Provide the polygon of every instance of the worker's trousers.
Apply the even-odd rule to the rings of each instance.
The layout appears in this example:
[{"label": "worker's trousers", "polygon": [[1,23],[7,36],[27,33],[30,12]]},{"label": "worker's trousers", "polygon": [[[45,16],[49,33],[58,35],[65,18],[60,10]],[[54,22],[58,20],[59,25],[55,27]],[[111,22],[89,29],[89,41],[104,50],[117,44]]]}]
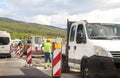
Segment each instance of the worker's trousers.
[{"label": "worker's trousers", "polygon": [[52,62],[51,64],[52,60],[52,59],[51,55],[52,57],[51,53],[46,52],[44,53],[45,63],[45,67],[50,66],[51,68]]}]

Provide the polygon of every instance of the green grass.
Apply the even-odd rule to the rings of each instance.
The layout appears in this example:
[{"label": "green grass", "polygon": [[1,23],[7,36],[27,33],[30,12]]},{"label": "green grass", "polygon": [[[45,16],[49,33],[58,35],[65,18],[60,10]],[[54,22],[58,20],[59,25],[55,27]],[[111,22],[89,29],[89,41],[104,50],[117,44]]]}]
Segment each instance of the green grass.
[{"label": "green grass", "polygon": [[62,37],[63,38],[65,38],[66,34],[66,30],[64,29],[51,26],[39,24],[32,23],[28,23],[14,20],[6,18],[2,18],[1,16],[0,21],[0,30],[7,31],[11,34],[12,39],[19,38],[20,39],[27,38],[31,36],[35,36],[36,35],[45,37],[56,38],[58,35]]}]

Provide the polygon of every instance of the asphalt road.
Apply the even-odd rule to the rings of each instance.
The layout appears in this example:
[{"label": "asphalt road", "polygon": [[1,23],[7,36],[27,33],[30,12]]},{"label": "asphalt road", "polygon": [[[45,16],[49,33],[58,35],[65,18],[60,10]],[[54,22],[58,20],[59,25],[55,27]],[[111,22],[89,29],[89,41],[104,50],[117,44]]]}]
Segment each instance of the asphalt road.
[{"label": "asphalt road", "polygon": [[[0,58],[0,78],[52,78],[51,73],[52,72],[51,68],[44,69],[43,64],[44,66],[44,58],[38,57],[37,55],[37,58],[32,58],[32,64],[31,64],[32,66],[27,65],[25,59],[26,61],[26,57],[23,57],[21,58],[14,53],[12,53],[12,58]],[[75,70],[72,70],[68,73],[63,73],[61,74],[61,78],[81,78],[80,76],[80,72]],[[118,77],[119,78],[120,78],[120,76]],[[64,47],[63,49],[65,49]]]},{"label": "asphalt road", "polygon": [[[33,65],[29,67],[29,65],[27,65],[25,60],[27,59],[25,57],[21,58],[14,53],[12,53],[12,58],[0,58],[0,78],[52,78],[51,74],[52,70],[51,68],[44,69],[43,64],[44,66],[44,60],[45,59],[41,58],[36,57],[38,58],[32,58],[32,60],[33,60],[31,65]],[[68,73],[62,73],[61,78],[80,78],[80,72],[72,71]]]},{"label": "asphalt road", "polygon": [[17,56],[13,55],[12,54],[12,58],[1,58],[0,61],[0,78],[52,78],[50,76],[41,71],[34,67],[30,67],[27,65],[25,60],[21,59],[20,60]]}]

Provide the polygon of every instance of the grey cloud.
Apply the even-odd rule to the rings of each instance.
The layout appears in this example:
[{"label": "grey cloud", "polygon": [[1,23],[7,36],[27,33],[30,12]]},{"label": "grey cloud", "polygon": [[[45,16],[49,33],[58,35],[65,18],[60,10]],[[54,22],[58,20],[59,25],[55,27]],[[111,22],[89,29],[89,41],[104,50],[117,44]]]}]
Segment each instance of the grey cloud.
[{"label": "grey cloud", "polygon": [[33,3],[35,2],[30,2],[30,0],[19,0],[21,1],[15,0],[5,0],[7,4],[7,5],[11,7],[13,11],[21,15],[30,16],[39,14],[44,15],[52,15],[57,14],[61,12],[67,12],[72,15],[73,14],[77,14],[84,13],[97,9],[104,9],[102,10],[109,9],[119,7],[120,5],[119,5],[120,3],[114,4],[107,6],[105,3],[106,0],[66,0],[69,2],[65,3],[64,4],[64,0],[58,0],[60,1],[52,0],[48,0],[38,1],[38,4],[37,2]]},{"label": "grey cloud", "polygon": [[[5,15],[16,20],[29,21],[29,18],[31,23],[32,22],[37,21],[33,19],[30,19],[32,17],[37,18],[37,17],[37,16],[42,15],[51,17],[50,22],[50,24],[54,26],[58,26],[64,28],[66,25],[66,19],[64,19],[68,17],[57,17],[53,15],[62,15],[61,13],[65,12],[65,14],[69,16],[76,15],[83,15],[87,13],[91,12],[95,10],[106,10],[106,11],[111,9],[118,8],[120,7],[120,1],[116,3],[110,3],[109,5],[108,1],[104,0],[18,0],[20,1],[16,0],[2,0],[4,1],[0,6],[1,8],[3,4],[4,5],[8,7],[7,12],[6,11],[4,12],[9,13]],[[116,18],[115,16],[113,21],[119,21],[117,17]],[[40,18],[42,17],[38,17],[39,18]],[[57,21],[58,20],[60,21]]]},{"label": "grey cloud", "polygon": [[95,2],[97,1],[93,0],[76,0],[78,1],[72,0],[68,0],[68,3],[66,4],[61,1],[58,1],[58,2],[54,0],[45,0],[41,2],[37,3],[33,3],[29,1],[31,0],[24,1],[26,0],[20,0],[19,2],[16,0],[5,0],[8,6],[9,6],[13,9],[12,10],[19,14],[23,14],[23,15],[25,14],[30,15],[43,14],[41,15],[46,14],[44,15],[48,14],[46,15],[58,14],[60,12],[65,11],[71,14],[81,13],[91,11],[89,10],[93,10],[97,8],[95,4],[96,4]]}]

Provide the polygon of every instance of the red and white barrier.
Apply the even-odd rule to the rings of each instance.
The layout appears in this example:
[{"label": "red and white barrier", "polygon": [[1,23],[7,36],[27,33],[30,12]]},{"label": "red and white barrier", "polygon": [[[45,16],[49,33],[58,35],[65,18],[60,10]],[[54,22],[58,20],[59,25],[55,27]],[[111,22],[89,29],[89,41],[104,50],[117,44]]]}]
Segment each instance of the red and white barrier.
[{"label": "red and white barrier", "polygon": [[30,45],[28,45],[27,48],[27,63],[30,64],[32,63],[32,56],[31,58],[32,49]]},{"label": "red and white barrier", "polygon": [[15,52],[16,52],[17,55],[19,52],[19,48],[20,47],[16,48]]},{"label": "red and white barrier", "polygon": [[24,56],[23,55],[23,53],[24,49],[22,47],[20,50],[20,57]]},{"label": "red and white barrier", "polygon": [[53,51],[53,55],[52,68],[52,77],[55,78],[60,78],[61,76],[61,60],[62,52],[61,54],[62,50],[62,46],[60,42],[55,42],[53,45],[54,50]]},{"label": "red and white barrier", "polygon": [[53,61],[53,77],[60,77],[61,75],[61,49],[56,49],[54,50]]}]

